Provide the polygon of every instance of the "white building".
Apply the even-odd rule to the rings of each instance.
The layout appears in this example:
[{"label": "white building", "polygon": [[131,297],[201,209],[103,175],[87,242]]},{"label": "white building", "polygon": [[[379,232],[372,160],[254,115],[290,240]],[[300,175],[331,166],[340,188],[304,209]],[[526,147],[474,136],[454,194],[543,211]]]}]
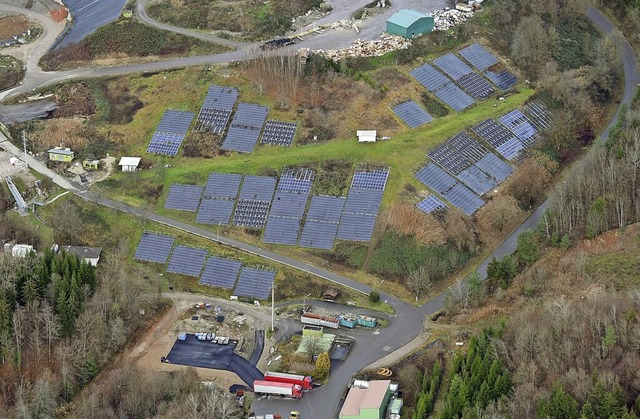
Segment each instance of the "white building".
[{"label": "white building", "polygon": [[13,257],[21,257],[23,258],[28,256],[31,252],[35,252],[34,248],[32,245],[22,244],[16,244],[11,247],[11,253]]},{"label": "white building", "polygon": [[122,167],[122,171],[125,172],[132,172],[136,171],[141,160],[141,157],[122,157],[118,165]]},{"label": "white building", "polygon": [[84,246],[63,246],[63,249],[68,253],[75,255],[80,258],[84,262],[89,262],[94,268],[98,264],[102,250],[101,248],[95,248]]},{"label": "white building", "polygon": [[357,135],[359,143],[371,143],[376,142],[377,135],[377,131],[375,130],[357,130]]}]

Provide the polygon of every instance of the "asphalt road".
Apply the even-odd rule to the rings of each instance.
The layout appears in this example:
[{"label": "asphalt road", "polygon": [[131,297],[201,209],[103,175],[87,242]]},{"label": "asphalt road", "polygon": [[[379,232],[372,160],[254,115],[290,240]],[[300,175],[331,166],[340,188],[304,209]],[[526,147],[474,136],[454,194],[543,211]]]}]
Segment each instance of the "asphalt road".
[{"label": "asphalt road", "polygon": [[[256,400],[257,413],[285,412],[294,408],[300,411],[302,416],[316,419],[335,418],[339,408],[338,403],[346,385],[354,373],[407,343],[420,333],[424,316],[436,312],[443,307],[446,294],[442,294],[416,309],[397,298],[383,293],[382,297],[397,311],[390,325],[380,330],[379,334],[360,339],[356,342],[349,357],[333,371],[330,383],[308,393],[302,400],[291,402]],[[219,236],[204,229],[101,197],[95,197],[53,173],[30,158],[29,163],[37,171],[52,178],[55,182],[79,196],[126,213],[142,217],[183,230],[192,234],[207,238],[321,277],[366,294],[370,291],[369,287],[345,277],[304,262],[224,236]],[[250,48],[246,47],[241,50],[213,56],[180,58],[144,64],[116,67],[91,68],[49,73],[42,72],[30,73],[22,86],[11,92],[27,91],[58,81],[81,77],[95,77],[161,70],[186,66],[245,59]],[[637,72],[637,58],[625,38],[620,45],[620,56],[624,63],[625,85],[624,93],[617,112],[600,137],[602,141],[606,141],[610,130],[617,120],[622,106],[631,102],[635,94],[640,77]],[[486,266],[493,257],[500,258],[515,251],[518,234],[522,231],[536,226],[545,210],[551,204],[548,199],[479,266],[480,277],[486,277]],[[589,18],[606,33],[617,31],[604,15],[592,7],[588,12]],[[20,150],[10,144],[2,144],[17,157],[21,155]]]},{"label": "asphalt road", "polygon": [[99,27],[116,20],[119,16],[127,0],[65,0],[66,6],[70,9],[74,19],[74,25],[71,31],[64,38],[56,48],[61,48],[71,43],[77,43],[93,32]]}]

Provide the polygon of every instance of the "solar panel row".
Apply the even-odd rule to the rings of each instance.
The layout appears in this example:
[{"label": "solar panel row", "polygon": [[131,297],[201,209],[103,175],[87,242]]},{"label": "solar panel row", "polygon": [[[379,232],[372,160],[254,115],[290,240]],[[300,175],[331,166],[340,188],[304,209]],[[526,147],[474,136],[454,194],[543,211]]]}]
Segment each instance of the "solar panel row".
[{"label": "solar panel row", "polygon": [[375,226],[375,222],[382,198],[383,194],[383,190],[350,189],[347,196],[337,233],[337,238],[342,240],[369,241],[373,232]]},{"label": "solar panel row", "polygon": [[223,198],[203,198],[200,204],[196,217],[196,223],[214,225],[228,225],[235,205],[235,200]]},{"label": "solar panel row", "polygon": [[544,103],[539,100],[535,100],[523,106],[523,110],[525,114],[529,117],[534,126],[539,130],[547,129],[551,127],[551,114]]},{"label": "solar panel row", "polygon": [[432,65],[425,63],[411,72],[411,75],[429,91],[434,92],[446,84],[450,82],[448,78],[444,76],[441,72],[434,68]]},{"label": "solar panel row", "polygon": [[430,195],[417,204],[417,207],[424,212],[428,214],[438,210],[447,208],[447,205],[440,199],[431,193]]},{"label": "solar panel row", "polygon": [[295,136],[298,124],[296,123],[273,120],[268,120],[264,128],[261,141],[261,144],[266,144],[290,147],[292,146]]},{"label": "solar panel row", "polygon": [[508,128],[527,146],[531,146],[536,138],[537,131],[528,118],[518,109],[514,109],[514,110],[506,114],[499,118],[500,122]]},{"label": "solar panel row", "polygon": [[203,196],[206,197],[221,198],[234,199],[238,196],[238,192],[242,178],[242,174],[234,174],[213,172],[209,174],[207,182],[205,186]]},{"label": "solar panel row", "polygon": [[351,184],[351,189],[366,189],[383,191],[385,188],[389,172],[388,167],[383,169],[378,169],[371,171],[355,171]]},{"label": "solar panel row", "polygon": [[318,196],[313,196],[308,210],[306,220],[299,241],[299,245],[305,247],[321,249],[332,249],[333,247],[345,201],[344,197]]},{"label": "solar panel row", "polygon": [[161,132],[181,134],[186,134],[195,114],[191,112],[172,110],[169,109],[165,111],[157,127],[156,131]]},{"label": "solar panel row", "polygon": [[207,250],[184,246],[179,245],[174,248],[172,255],[166,270],[167,272],[181,274],[194,277],[200,277],[200,275],[208,253]]},{"label": "solar panel row", "polygon": [[181,134],[161,132],[156,131],[153,135],[146,152],[152,154],[157,154],[169,156],[175,156],[177,153],[184,139],[185,135]]},{"label": "solar panel row", "polygon": [[450,203],[460,209],[467,215],[471,215],[484,204],[484,200],[477,195],[461,183],[458,183],[443,195]]},{"label": "solar panel row", "polygon": [[310,193],[315,176],[315,171],[307,168],[301,168],[299,169],[288,169],[284,171],[279,180],[277,189],[278,191],[289,192],[302,193],[306,194]]},{"label": "solar panel row", "polygon": [[478,74],[473,72],[462,77],[458,82],[458,83],[464,91],[477,100],[482,100],[487,98],[493,94],[496,90],[489,82]]},{"label": "solar panel row", "polygon": [[411,100],[409,100],[393,107],[393,112],[404,122],[412,128],[416,128],[432,121],[433,117],[429,114],[415,102]]},{"label": "solar panel row", "polygon": [[495,56],[494,56],[482,46],[476,43],[474,43],[465,48],[464,48],[457,52],[468,62],[474,67],[481,71],[482,71],[498,63],[498,61]]},{"label": "solar panel row", "polygon": [[453,83],[449,83],[435,92],[435,95],[453,109],[458,112],[463,110],[475,103],[475,101],[472,97],[468,95],[457,86]]},{"label": "solar panel row", "polygon": [[201,284],[228,289],[232,289],[234,286],[241,268],[241,261],[228,259],[215,256],[211,256],[207,261],[206,265],[201,277],[200,282]]},{"label": "solar panel row", "polygon": [[509,89],[517,82],[517,77],[513,74],[507,70],[502,70],[498,72],[489,71],[485,71],[485,76],[493,83],[499,88],[504,91]]},{"label": "solar panel row", "polygon": [[245,103],[240,103],[237,109],[230,127],[222,145],[222,149],[248,153],[253,151],[268,113],[268,108],[260,105]]},{"label": "solar panel row", "polygon": [[239,279],[233,294],[237,296],[256,298],[264,300],[268,298],[272,289],[276,274],[276,272],[274,271],[245,267],[241,270]]},{"label": "solar panel row", "polygon": [[198,208],[203,191],[204,188],[196,185],[180,184],[172,184],[164,207],[168,209],[191,211],[195,212]]},{"label": "solar panel row", "polygon": [[134,258],[135,260],[145,261],[165,264],[175,241],[175,237],[160,234],[146,231],[144,231],[135,253]]},{"label": "solar panel row", "polygon": [[434,64],[455,81],[460,80],[464,76],[474,71],[460,59],[451,52],[441,56],[432,61]]}]

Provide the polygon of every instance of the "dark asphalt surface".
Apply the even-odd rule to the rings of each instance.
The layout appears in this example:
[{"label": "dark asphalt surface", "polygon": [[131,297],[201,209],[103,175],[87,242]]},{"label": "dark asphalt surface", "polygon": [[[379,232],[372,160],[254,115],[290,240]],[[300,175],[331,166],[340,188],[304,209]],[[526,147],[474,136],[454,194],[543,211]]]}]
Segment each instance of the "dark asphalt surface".
[{"label": "dark asphalt surface", "polygon": [[92,33],[99,27],[116,20],[119,16],[127,0],[64,0],[65,5],[69,8],[74,18],[74,27],[56,48],[58,49],[71,43],[75,43],[79,42],[88,35]]},{"label": "dark asphalt surface", "polygon": [[255,339],[254,348],[251,356],[249,362],[251,365],[256,366],[259,361],[264,349],[265,331],[263,330],[255,330]]},{"label": "dark asphalt surface", "polygon": [[201,341],[197,339],[195,335],[189,334],[184,342],[177,339],[167,357],[172,364],[231,371],[235,373],[251,388],[253,388],[253,381],[263,379],[264,375],[253,365],[239,355],[234,352],[237,341],[232,341],[227,345],[216,344],[209,341]]},{"label": "dark asphalt surface", "polygon": [[9,124],[48,117],[50,113],[58,107],[54,101],[50,100],[37,100],[39,101],[27,102],[9,106],[0,104],[0,123]]}]

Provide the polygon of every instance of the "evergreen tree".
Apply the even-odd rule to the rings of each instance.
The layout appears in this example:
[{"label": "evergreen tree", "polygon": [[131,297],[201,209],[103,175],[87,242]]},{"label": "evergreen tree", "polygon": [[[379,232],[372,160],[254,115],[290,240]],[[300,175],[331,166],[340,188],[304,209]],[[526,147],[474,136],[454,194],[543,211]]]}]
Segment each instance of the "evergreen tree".
[{"label": "evergreen tree", "polygon": [[589,400],[587,400],[583,405],[581,409],[580,415],[580,419],[595,419],[597,418],[595,410]]},{"label": "evergreen tree", "polygon": [[517,252],[519,260],[526,265],[530,266],[538,259],[539,253],[539,249],[536,237],[535,238],[534,232],[530,230],[523,231],[525,232],[520,233],[517,239]]},{"label": "evergreen tree", "polygon": [[550,396],[541,400],[540,400],[538,408],[538,417],[542,418],[561,419],[567,419],[578,418],[578,403],[570,394],[566,393],[561,383],[560,382],[556,382],[553,387]]}]

